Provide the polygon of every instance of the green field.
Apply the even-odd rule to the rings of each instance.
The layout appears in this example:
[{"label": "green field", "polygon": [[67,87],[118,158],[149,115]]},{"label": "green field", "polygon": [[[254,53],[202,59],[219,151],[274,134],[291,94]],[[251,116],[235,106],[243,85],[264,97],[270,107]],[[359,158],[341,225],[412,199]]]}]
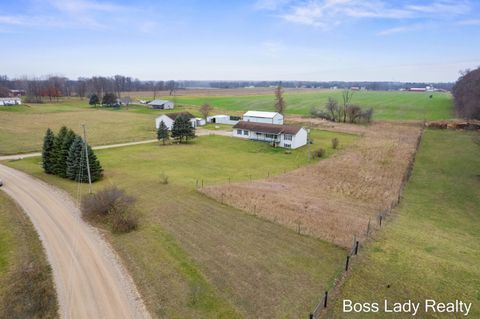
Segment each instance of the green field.
[{"label": "green field", "polygon": [[[269,173],[273,175],[307,164],[307,151],[305,147],[286,155],[283,149],[274,149],[265,143],[241,140],[218,136],[206,136],[191,144],[162,146],[151,144],[97,151],[106,173],[104,180],[94,185],[96,190],[108,185],[117,185],[138,198],[137,208],[140,213],[140,230],[124,235],[110,235],[109,238],[132,274],[150,310],[156,316],[163,318],[296,318],[306,317],[325,288],[331,285],[345,256],[345,251],[333,245],[295,232],[219,203],[202,195],[195,190],[196,180],[203,180],[205,185],[244,180],[263,178]],[[38,157],[6,163],[67,190],[76,195],[76,184],[41,172]],[[327,148],[327,155],[334,154],[330,144],[333,137],[338,137],[343,148],[355,140],[356,136],[314,130],[314,146]],[[161,173],[170,176],[169,185],[160,184]]]},{"label": "green field", "polygon": [[0,191],[0,318],[57,318],[57,309],[56,298],[51,271],[38,236],[27,217],[14,203],[7,195]]},{"label": "green field", "polygon": [[[378,239],[369,245],[368,249],[360,254],[359,259],[329,313],[327,318],[358,318],[358,314],[342,314],[341,301],[347,299],[362,302],[381,302],[385,299],[396,302],[403,302],[409,299],[423,303],[426,298],[446,302],[452,302],[456,299],[474,303],[468,318],[480,318],[480,147],[473,142],[472,138],[475,133],[427,130],[418,153],[413,174],[406,188],[402,202],[396,211],[393,219],[381,233]],[[421,318],[464,318],[462,314],[435,314],[431,313],[421,314]],[[411,316],[398,316],[379,313],[360,316],[364,318],[411,318]]]},{"label": "green field", "polygon": [[[188,111],[199,117],[198,107],[207,102],[215,107],[213,114],[225,113],[232,114],[240,114],[247,110],[273,110],[273,95],[264,94],[262,95],[216,96],[178,96],[173,98],[177,104],[175,110],[169,111],[154,110],[142,105],[132,105],[127,109],[123,108],[118,110],[102,108],[97,109],[89,106],[87,100],[69,99],[53,103],[33,104],[25,104],[21,106],[0,107],[0,155],[32,152],[40,150],[43,136],[48,127],[57,130],[63,125],[67,125],[79,133],[82,122],[87,125],[90,144],[98,145],[136,141],[155,138],[154,118],[164,112]],[[427,93],[395,92],[360,92],[355,92],[352,102],[368,107],[374,107],[374,120],[417,120],[425,118],[432,120],[453,118],[452,100],[450,94],[442,93],[434,93],[432,100]],[[341,90],[332,91],[322,90],[317,92],[285,93],[285,97],[288,106],[286,114],[308,116],[311,106],[318,106],[323,107],[329,96],[341,100]]]},{"label": "green field", "polygon": [[[367,107],[372,107],[374,110],[374,120],[420,120],[424,119],[432,120],[449,119],[454,117],[451,95],[446,93],[424,93],[402,92],[359,91],[354,93],[352,103]],[[227,111],[239,111],[256,110],[273,111],[274,97],[272,91],[272,95],[219,96],[179,96],[175,97],[176,103],[187,105],[194,105],[199,106],[205,103],[209,103],[216,108],[223,109]],[[317,92],[285,93],[284,95],[287,105],[287,114],[298,115],[309,115],[309,112],[312,107],[324,107],[327,100],[330,97],[334,98],[341,102],[342,90],[322,90]],[[432,100],[428,97],[433,94]]]}]

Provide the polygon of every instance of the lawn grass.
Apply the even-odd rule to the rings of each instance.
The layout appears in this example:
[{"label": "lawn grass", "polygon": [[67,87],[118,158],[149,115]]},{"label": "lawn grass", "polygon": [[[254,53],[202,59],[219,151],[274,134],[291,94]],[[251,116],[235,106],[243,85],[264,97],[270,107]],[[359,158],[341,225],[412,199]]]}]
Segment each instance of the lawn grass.
[{"label": "lawn grass", "polygon": [[[308,163],[306,146],[286,155],[283,149],[273,149],[268,144],[219,136],[205,136],[188,145],[170,145],[148,144],[122,148],[102,150],[96,152],[105,170],[105,178],[94,186],[96,190],[108,185],[117,185],[138,198],[137,208],[141,215],[139,230],[125,235],[108,235],[111,241],[132,274],[150,311],[159,318],[297,318],[306,316],[326,287],[330,286],[340,270],[346,251],[331,244],[296,233],[283,227],[237,210],[210,199],[195,190],[196,180],[203,180],[205,185],[227,183],[230,176],[231,181],[265,178],[268,171],[272,176]],[[42,173],[38,158],[29,158],[6,163],[65,189],[75,196],[77,188],[72,182]],[[332,136],[338,137],[344,148],[355,140],[355,136],[314,130],[315,146],[327,148],[327,156],[333,154],[330,144]],[[169,176],[170,183],[165,185],[160,182],[161,173]]]},{"label": "lawn grass", "polygon": [[[454,117],[452,99],[451,95],[447,93],[424,93],[402,92],[370,91],[359,91],[354,93],[352,103],[367,107],[372,107],[374,110],[373,120],[424,120],[422,119],[432,120],[449,119]],[[175,97],[176,103],[187,105],[191,105],[200,106],[205,103],[210,103],[213,107],[230,111],[241,111],[254,110],[273,111],[274,100],[273,89],[271,94],[236,96],[179,96]],[[311,107],[319,107],[324,108],[326,102],[329,97],[334,98],[341,102],[342,90],[320,90],[316,92],[309,91],[307,92],[286,92],[284,95],[286,101],[287,107],[286,113],[294,115],[309,115]],[[433,99],[428,97],[433,94]]]},{"label": "lawn grass", "polygon": [[[360,253],[359,259],[327,316],[329,318],[357,318],[358,314],[342,314],[341,304],[343,299],[349,299],[360,302],[382,302],[385,298],[393,302],[403,302],[409,299],[424,303],[424,299],[434,299],[440,302],[454,302],[456,299],[474,303],[468,318],[480,318],[480,147],[472,142],[472,138],[476,133],[426,130],[416,160],[413,174],[407,186],[400,206],[396,209],[394,218],[380,234],[379,238],[368,246],[367,250]],[[423,318],[463,318],[463,314],[434,314],[430,312],[417,315]],[[362,314],[362,318],[408,318],[412,316],[379,313],[377,314]]]},{"label": "lawn grass", "polygon": [[0,318],[57,318],[57,303],[51,270],[39,238],[28,218],[14,203],[7,195],[0,191]]}]

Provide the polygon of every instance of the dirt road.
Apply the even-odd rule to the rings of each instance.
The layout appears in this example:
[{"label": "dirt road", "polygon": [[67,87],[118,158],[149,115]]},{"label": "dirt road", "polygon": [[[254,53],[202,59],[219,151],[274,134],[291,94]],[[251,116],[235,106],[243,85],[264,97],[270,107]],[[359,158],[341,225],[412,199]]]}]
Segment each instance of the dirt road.
[{"label": "dirt road", "polygon": [[0,177],[5,184],[1,189],[13,198],[31,219],[42,241],[52,268],[59,302],[60,316],[64,318],[150,318],[131,279],[121,265],[113,251],[94,228],[86,224],[80,217],[80,213],[71,198],[65,193],[22,172],[0,165]]}]

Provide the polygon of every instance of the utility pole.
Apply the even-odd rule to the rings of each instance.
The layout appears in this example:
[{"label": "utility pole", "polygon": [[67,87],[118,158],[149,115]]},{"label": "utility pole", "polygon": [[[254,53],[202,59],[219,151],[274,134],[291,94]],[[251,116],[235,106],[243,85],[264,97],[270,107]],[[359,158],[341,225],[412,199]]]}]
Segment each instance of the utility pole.
[{"label": "utility pole", "polygon": [[89,186],[89,194],[92,194],[92,190],[91,175],[90,171],[88,154],[87,141],[85,124],[82,124],[83,132],[84,143],[85,149],[86,163],[88,176]]},{"label": "utility pole", "polygon": [[308,154],[308,160],[309,162],[311,158],[310,147],[310,129],[307,129],[307,138]]}]

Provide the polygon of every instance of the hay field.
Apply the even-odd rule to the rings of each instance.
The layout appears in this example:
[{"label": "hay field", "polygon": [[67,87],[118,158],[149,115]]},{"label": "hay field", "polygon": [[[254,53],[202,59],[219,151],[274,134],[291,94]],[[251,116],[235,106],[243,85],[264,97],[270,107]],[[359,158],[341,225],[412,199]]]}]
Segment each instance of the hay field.
[{"label": "hay field", "polygon": [[409,162],[414,154],[421,130],[419,125],[379,123],[367,127],[336,124],[347,130],[354,130],[364,135],[355,144],[333,156],[333,157],[279,176],[257,181],[207,187],[203,191],[206,195],[235,207],[288,227],[299,232],[332,242],[343,247],[350,247],[354,235],[361,239],[365,238],[366,228],[372,218],[372,226],[376,224],[375,217],[379,212],[390,208],[398,202],[402,183]]}]

